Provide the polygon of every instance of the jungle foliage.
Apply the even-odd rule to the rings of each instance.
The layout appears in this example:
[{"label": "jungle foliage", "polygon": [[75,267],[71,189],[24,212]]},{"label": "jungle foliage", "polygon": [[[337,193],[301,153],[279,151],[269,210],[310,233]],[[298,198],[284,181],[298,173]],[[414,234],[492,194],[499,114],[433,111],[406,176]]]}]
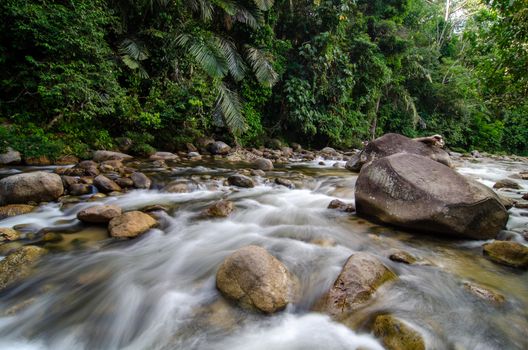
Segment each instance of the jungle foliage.
[{"label": "jungle foliage", "polygon": [[86,155],[90,148],[115,148],[118,137],[129,137],[134,141],[136,153],[148,154],[155,148],[175,150],[201,136],[210,135],[245,146],[260,146],[273,137],[311,147],[332,146],[344,148],[357,147],[361,141],[389,132],[398,132],[410,136],[438,133],[445,136],[449,146],[457,149],[526,154],[528,149],[528,2],[524,0],[499,1],[483,0],[66,0],[5,0],[0,3],[0,81],[0,148],[10,146],[30,156],[69,154]]}]

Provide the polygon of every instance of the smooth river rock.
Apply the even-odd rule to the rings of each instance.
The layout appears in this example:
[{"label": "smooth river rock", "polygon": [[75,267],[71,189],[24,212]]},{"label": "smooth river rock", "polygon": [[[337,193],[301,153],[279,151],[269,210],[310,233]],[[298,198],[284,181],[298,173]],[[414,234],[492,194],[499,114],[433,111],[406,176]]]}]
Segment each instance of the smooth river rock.
[{"label": "smooth river rock", "polygon": [[234,202],[225,200],[221,200],[214,203],[204,211],[204,216],[211,217],[228,217],[230,213],[234,210]]},{"label": "smooth river rock", "polygon": [[464,238],[481,239],[494,238],[505,225],[508,219],[508,213],[497,195],[489,188],[471,179],[464,177],[445,165],[422,156],[411,154],[401,153],[376,160],[362,169],[357,180],[355,189],[356,209],[359,215],[376,218],[386,223],[423,232],[436,233]]},{"label": "smooth river rock", "polygon": [[424,350],[427,348],[423,338],[420,333],[405,322],[391,315],[381,315],[376,317],[373,327],[374,335],[382,340],[384,347],[388,350]]},{"label": "smooth river rock", "polygon": [[115,191],[121,191],[121,187],[115,182],[107,177],[103,175],[99,175],[95,177],[93,182],[95,186],[96,186],[98,190],[104,193],[109,193]]},{"label": "smooth river rock", "polygon": [[257,158],[253,163],[253,164],[257,170],[258,169],[265,171],[268,171],[273,170],[274,166],[272,161],[268,159],[264,158]]},{"label": "smooth river rock", "polygon": [[206,147],[211,154],[216,155],[224,155],[228,154],[231,149],[231,147],[225,143],[221,141],[216,141],[211,143]]},{"label": "smooth river rock", "polygon": [[362,151],[354,156],[347,162],[345,167],[349,170],[357,172],[366,164],[378,159],[399,153],[404,153],[420,155],[426,157],[450,167],[452,166],[452,162],[448,153],[440,147],[413,140],[400,134],[388,133],[368,143]]},{"label": "smooth river rock", "polygon": [[53,201],[60,197],[64,192],[63,183],[60,176],[56,174],[40,171],[24,173],[13,175],[0,180],[0,204],[25,204],[29,202],[42,202]]},{"label": "smooth river rock", "polygon": [[132,156],[123,153],[110,151],[103,150],[99,150],[94,152],[93,157],[93,161],[98,162],[100,162],[110,160],[128,160],[133,158]]},{"label": "smooth river rock", "polygon": [[232,186],[234,186],[246,188],[251,188],[255,186],[255,185],[252,179],[246,176],[237,174],[236,175],[232,175],[228,177],[228,184]]},{"label": "smooth river rock", "polygon": [[0,261],[0,291],[4,289],[13,283],[25,278],[29,275],[34,264],[47,252],[45,249],[35,246],[25,246],[16,250]]},{"label": "smooth river rock", "polygon": [[395,274],[376,257],[366,252],[357,252],[348,258],[341,272],[330,289],[316,304],[314,309],[328,314],[338,320],[342,320],[348,317],[355,311],[364,306],[369,300],[379,286],[386,282],[397,278]]},{"label": "smooth river rock", "polygon": [[226,297],[237,302],[242,307],[267,313],[272,313],[284,309],[292,300],[295,294],[295,282],[288,270],[280,261],[261,247],[251,245],[239,249],[225,259],[216,275],[216,285],[220,292]]},{"label": "smooth river rock", "polygon": [[482,247],[484,256],[497,263],[512,267],[528,269],[528,247],[520,243],[509,241],[493,241],[493,242],[484,244]]},{"label": "smooth river rock", "polygon": [[157,225],[157,221],[149,215],[139,211],[131,211],[123,214],[112,219],[109,223],[108,229],[112,237],[121,238],[133,238],[138,236],[144,233],[153,227]]},{"label": "smooth river rock", "polygon": [[36,207],[32,205],[22,204],[9,204],[11,205],[7,205],[0,207],[0,220],[9,217],[25,214],[32,212],[35,208]]},{"label": "smooth river rock", "polygon": [[82,210],[77,214],[77,218],[83,222],[92,223],[107,223],[112,219],[122,214],[121,208],[116,205],[97,205]]},{"label": "smooth river rock", "polygon": [[19,164],[21,161],[21,155],[19,151],[14,150],[10,147],[8,147],[5,153],[0,154],[0,164],[2,165],[15,164]]}]

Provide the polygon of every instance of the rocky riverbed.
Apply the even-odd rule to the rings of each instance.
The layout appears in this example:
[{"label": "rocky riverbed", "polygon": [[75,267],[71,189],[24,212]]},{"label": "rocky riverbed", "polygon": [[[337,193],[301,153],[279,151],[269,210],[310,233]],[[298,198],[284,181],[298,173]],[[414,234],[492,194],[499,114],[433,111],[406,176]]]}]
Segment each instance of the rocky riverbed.
[{"label": "rocky riverbed", "polygon": [[354,204],[358,175],[344,168],[356,153],[342,153],[329,148],[314,152],[294,148],[247,150],[233,150],[223,143],[210,144],[178,154],[159,152],[148,159],[135,159],[123,154],[101,151],[94,154],[93,160],[68,165],[6,166],[1,171],[4,177],[0,182],[0,344],[1,349],[478,349],[526,349],[528,326],[528,247],[528,164],[524,158],[451,155],[451,164],[457,172],[480,183],[500,194],[500,205],[508,208],[506,225],[492,239],[438,234],[434,227],[419,227],[409,231],[380,223],[385,217],[357,216]]}]

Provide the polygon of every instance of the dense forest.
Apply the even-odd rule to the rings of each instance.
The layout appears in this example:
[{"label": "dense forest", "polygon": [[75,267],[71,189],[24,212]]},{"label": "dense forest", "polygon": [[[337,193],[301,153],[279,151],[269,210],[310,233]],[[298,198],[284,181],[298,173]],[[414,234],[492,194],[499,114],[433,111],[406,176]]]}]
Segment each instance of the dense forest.
[{"label": "dense forest", "polygon": [[0,31],[0,140],[4,149],[10,146],[29,156],[71,154],[83,156],[91,149],[113,149],[124,138],[132,139],[135,154],[149,154],[155,149],[173,151],[203,136],[212,136],[240,146],[262,146],[275,139],[288,143],[297,142],[307,147],[333,146],[340,148],[360,147],[361,142],[388,132],[397,132],[409,136],[442,133],[451,149],[528,154],[528,1],[430,0],[56,0],[3,0],[0,5],[2,19]]}]

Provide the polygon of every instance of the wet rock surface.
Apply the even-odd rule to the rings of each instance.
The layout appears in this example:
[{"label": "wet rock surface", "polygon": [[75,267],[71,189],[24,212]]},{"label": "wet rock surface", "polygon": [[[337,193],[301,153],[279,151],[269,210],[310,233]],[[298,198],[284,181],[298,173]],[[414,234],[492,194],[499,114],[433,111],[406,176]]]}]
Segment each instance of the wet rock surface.
[{"label": "wet rock surface", "polygon": [[57,200],[64,192],[64,187],[60,176],[56,174],[40,171],[25,173],[13,175],[0,180],[0,204],[26,204],[29,202],[43,202]]},{"label": "wet rock surface", "polygon": [[508,241],[493,241],[493,242],[484,244],[482,247],[484,256],[497,263],[511,267],[527,269],[528,267],[528,247],[520,243]]},{"label": "wet rock surface", "polygon": [[122,214],[121,208],[115,205],[97,205],[82,210],[77,214],[77,218],[83,222],[92,223],[107,223],[112,219]]},{"label": "wet rock surface", "polygon": [[418,331],[414,329],[403,321],[398,319],[391,315],[379,315],[374,322],[373,331],[376,337],[381,338],[384,346],[389,350],[425,350],[426,346],[425,341]]},{"label": "wet rock surface", "polygon": [[111,236],[118,238],[134,238],[144,233],[153,227],[157,225],[157,221],[149,215],[139,211],[131,211],[125,213],[110,220],[108,228]]},{"label": "wet rock surface", "polygon": [[406,228],[428,232],[467,238],[480,239],[494,238],[505,225],[508,219],[508,213],[498,197],[492,190],[481,184],[457,173],[447,166],[418,155],[401,153],[376,160],[361,170],[355,187],[356,209],[358,214],[377,218],[383,222]]},{"label": "wet rock surface", "polygon": [[31,272],[33,265],[47,252],[45,249],[35,246],[25,246],[13,252],[0,261],[0,291],[22,279],[27,277]]},{"label": "wet rock surface", "polygon": [[260,311],[266,313],[273,313],[283,309],[292,301],[294,290],[294,283],[288,270],[281,262],[262,248],[257,246],[247,246],[236,251],[225,259],[221,266],[220,266],[216,275],[216,285],[222,294],[228,298],[235,301],[243,307]]}]

